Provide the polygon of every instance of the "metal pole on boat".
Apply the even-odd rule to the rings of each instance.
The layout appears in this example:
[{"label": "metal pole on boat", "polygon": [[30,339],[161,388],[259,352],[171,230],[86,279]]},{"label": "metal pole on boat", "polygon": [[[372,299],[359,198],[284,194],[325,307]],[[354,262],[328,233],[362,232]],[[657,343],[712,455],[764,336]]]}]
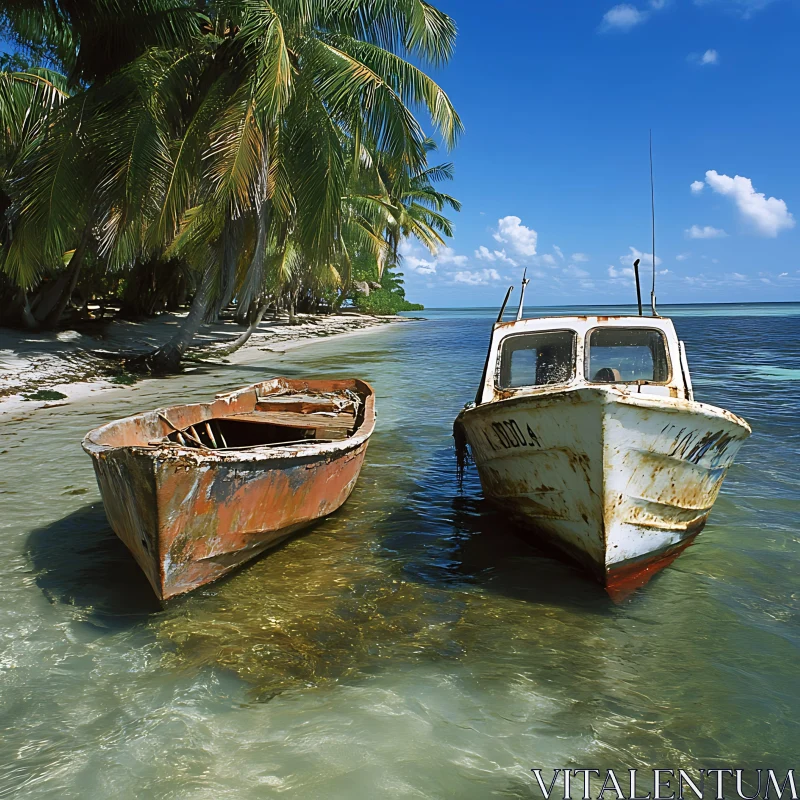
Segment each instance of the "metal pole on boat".
[{"label": "metal pole on boat", "polygon": [[526,287],[530,281],[526,277],[527,268],[525,268],[523,275],[521,286],[521,293],[518,310],[517,317],[516,316],[517,321],[521,320],[523,314],[524,300]]},{"label": "metal pole on boat", "polygon": [[[489,361],[491,356],[493,335],[494,325],[490,337],[489,347],[480,382],[475,399],[475,406],[480,405],[484,386],[489,368]],[[508,289],[506,294],[495,324],[500,324],[509,299],[514,288],[513,284]]]},{"label": "metal pole on boat", "polygon": [[639,269],[640,259],[637,258],[633,263],[633,267],[635,275],[636,291],[637,295],[638,309],[638,315],[641,316],[643,315],[642,307],[641,292],[640,284]]},{"label": "metal pole on boat", "polygon": [[513,284],[508,289],[496,321],[496,325],[502,322],[502,318],[509,299],[512,292],[514,288]]},{"label": "metal pole on boat", "polygon": [[656,309],[656,296],[655,292],[656,270],[655,235],[655,216],[654,193],[653,163],[652,148],[652,129],[650,129],[650,171],[651,193],[651,208],[652,230],[652,278],[651,301],[652,316],[658,316]]}]

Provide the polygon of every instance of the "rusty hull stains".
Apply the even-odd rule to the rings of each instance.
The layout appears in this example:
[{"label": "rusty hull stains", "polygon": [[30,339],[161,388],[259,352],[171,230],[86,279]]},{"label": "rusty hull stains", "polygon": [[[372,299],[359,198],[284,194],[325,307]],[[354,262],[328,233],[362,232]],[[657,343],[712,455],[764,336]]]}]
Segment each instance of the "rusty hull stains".
[{"label": "rusty hull stains", "polygon": [[507,514],[585,565],[600,580],[614,600],[621,600],[674,560],[690,544],[705,525],[731,463],[750,430],[744,421],[725,410],[684,399],[623,393],[615,387],[585,388],[521,395],[467,408],[457,417],[478,470],[485,496]]},{"label": "rusty hull stains", "polygon": [[[315,521],[334,512],[347,500],[357,481],[375,421],[374,396],[371,387],[362,381],[301,381],[278,378],[218,397],[211,403],[193,404],[158,410],[110,423],[87,434],[82,445],[92,457],[109,524],[135,557],[159,597],[164,600],[209,583]],[[261,398],[282,397],[291,401],[279,404],[293,412],[314,414],[319,405],[300,398],[295,404],[286,395],[314,394],[346,392],[361,399],[351,434],[337,442],[309,440],[291,445],[252,446],[234,449],[201,449],[160,442],[172,430],[236,414],[253,412]]]}]

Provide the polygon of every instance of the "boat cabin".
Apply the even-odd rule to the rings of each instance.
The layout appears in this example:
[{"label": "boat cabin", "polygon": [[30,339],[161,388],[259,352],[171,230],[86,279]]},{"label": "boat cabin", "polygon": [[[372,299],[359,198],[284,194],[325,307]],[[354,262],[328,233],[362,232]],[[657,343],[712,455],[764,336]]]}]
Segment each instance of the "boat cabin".
[{"label": "boat cabin", "polygon": [[623,392],[656,395],[692,400],[693,392],[683,344],[678,339],[671,320],[658,317],[626,316],[574,316],[525,319],[495,324],[483,383],[475,400],[479,404],[521,395],[546,393],[584,387],[612,387]]}]

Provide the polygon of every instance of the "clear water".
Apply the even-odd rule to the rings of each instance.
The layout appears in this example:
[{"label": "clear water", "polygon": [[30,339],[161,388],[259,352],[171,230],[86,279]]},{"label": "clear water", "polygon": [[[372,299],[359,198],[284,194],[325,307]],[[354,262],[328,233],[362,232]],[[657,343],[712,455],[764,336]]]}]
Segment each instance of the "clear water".
[{"label": "clear water", "polygon": [[[443,798],[536,797],[532,767],[792,767],[800,745],[798,645],[800,641],[800,481],[797,470],[800,435],[800,305],[681,307],[675,323],[686,344],[698,398],[729,408],[749,420],[755,432],[740,454],[704,533],[675,563],[619,607],[577,569],[537,550],[483,504],[474,472],[458,492],[450,434],[453,417],[474,392],[483,364],[492,314],[484,310],[424,312],[427,319],[344,340],[319,343],[257,365],[228,367],[140,384],[128,393],[98,393],[93,402],[41,410],[4,423],[0,459],[0,565],[0,797],[39,798]],[[82,434],[99,423],[143,409],[199,398],[276,374],[365,376],[377,390],[379,421],[356,492],[340,513],[226,580],[160,609],[134,563],[105,522],[89,459],[78,447]]]}]

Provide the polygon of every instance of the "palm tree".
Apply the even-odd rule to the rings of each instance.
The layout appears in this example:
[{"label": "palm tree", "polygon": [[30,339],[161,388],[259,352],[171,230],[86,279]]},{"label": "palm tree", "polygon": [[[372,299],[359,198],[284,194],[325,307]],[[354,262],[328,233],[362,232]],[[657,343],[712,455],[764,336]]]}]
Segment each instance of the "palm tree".
[{"label": "palm tree", "polygon": [[[436,189],[435,183],[453,179],[454,169],[452,162],[428,167],[427,160],[420,165],[415,165],[404,159],[394,159],[382,157],[376,165],[375,173],[379,194],[371,198],[372,202],[384,205],[386,215],[385,234],[389,266],[397,267],[399,245],[402,240],[412,236],[434,254],[445,245],[445,237],[453,237],[453,223],[442,213],[447,207],[457,212],[462,208],[460,202],[450,195]],[[435,142],[429,138],[424,142],[426,156],[437,149]],[[379,269],[378,274],[379,279],[383,269]]]},{"label": "palm tree", "polygon": [[[445,62],[452,52],[456,29],[451,19],[422,0],[270,0],[210,0],[193,9],[178,0],[137,0],[130,6],[145,22],[162,14],[152,36],[134,35],[116,57],[97,32],[121,31],[109,11],[119,5],[115,0],[24,0],[5,15],[20,29],[47,6],[47,39],[74,43],[57,49],[79,91],[58,110],[43,142],[26,162],[11,213],[18,228],[5,249],[4,270],[23,286],[36,278],[42,264],[52,264],[86,238],[96,239],[98,251],[112,265],[130,265],[136,258],[179,253],[198,271],[198,287],[189,315],[175,339],[148,357],[147,366],[160,371],[175,369],[200,324],[236,295],[258,316],[269,280],[299,254],[305,264],[325,275],[336,269],[346,274],[353,228],[361,227],[360,242],[369,240],[369,226],[358,225],[345,202],[352,174],[365,156],[402,164],[412,176],[426,171],[428,142],[412,111],[425,107],[447,146],[453,146],[462,125],[446,94],[409,58],[426,65]],[[445,229],[432,206],[423,214],[424,200],[416,197],[405,210],[399,230]]]},{"label": "palm tree", "polygon": [[[408,106],[425,106],[448,146],[454,144],[462,125],[446,94],[424,73],[394,52],[393,48],[427,62],[441,62],[451,53],[455,30],[451,20],[421,0],[403,0],[390,4],[368,0],[318,0],[301,4],[244,0],[224,6],[224,35],[203,78],[204,91],[178,145],[157,219],[150,227],[151,241],[164,242],[181,233],[187,222],[216,246],[196,248],[206,261],[204,276],[185,325],[172,341],[152,355],[147,366],[173,369],[204,319],[231,298],[236,289],[242,253],[251,253],[245,302],[258,294],[256,277],[286,262],[290,247],[323,273],[348,260],[343,233],[347,223],[343,203],[352,167],[347,152],[379,151],[419,169],[425,164],[427,140]],[[215,16],[218,33],[223,12]]]},{"label": "palm tree", "polygon": [[[93,247],[103,198],[97,178],[97,150],[87,123],[99,107],[109,107],[109,98],[85,90],[89,81],[102,81],[132,57],[153,45],[176,46],[198,35],[202,17],[172,0],[138,0],[124,5],[112,0],[8,0],[0,3],[0,20],[4,33],[17,43],[26,55],[50,65],[55,69],[33,68],[26,73],[46,78],[60,93],[58,103],[48,102],[46,123],[39,126],[36,140],[12,166],[6,165],[3,174],[12,187],[4,213],[5,225],[1,266],[4,273],[19,286],[24,297],[43,275],[67,268],[51,285],[36,311],[37,322],[57,323],[77,283],[86,253]],[[0,115],[28,119],[30,112],[1,98]],[[67,87],[72,95],[65,103]]]},{"label": "palm tree", "polygon": [[[0,72],[0,216],[0,242],[6,243],[12,237],[14,229],[7,215],[23,165],[41,144],[49,121],[57,110],[69,96],[64,76],[54,71],[43,68],[27,66],[21,70]],[[19,314],[27,327],[36,327],[37,322],[30,307],[28,295],[23,284],[14,295]]]}]

